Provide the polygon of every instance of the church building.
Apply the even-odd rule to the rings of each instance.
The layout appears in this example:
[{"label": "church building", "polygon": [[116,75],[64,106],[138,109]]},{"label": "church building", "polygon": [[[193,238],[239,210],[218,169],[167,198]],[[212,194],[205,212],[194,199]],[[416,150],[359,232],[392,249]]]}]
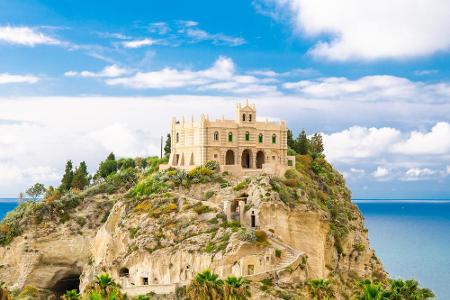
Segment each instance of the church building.
[{"label": "church building", "polygon": [[235,110],[235,116],[234,120],[219,119],[215,120],[209,120],[208,116],[202,114],[200,120],[196,122],[192,119],[186,122],[184,117],[180,120],[173,118],[171,126],[171,152],[168,165],[162,166],[162,168],[174,167],[188,169],[201,165],[211,160],[217,161],[221,167],[221,171],[227,171],[236,175],[242,175],[263,172],[270,174],[281,173],[294,164],[294,158],[287,155],[287,127],[284,121],[277,122],[257,121],[257,113],[255,105],[247,102],[245,105],[237,104]]}]

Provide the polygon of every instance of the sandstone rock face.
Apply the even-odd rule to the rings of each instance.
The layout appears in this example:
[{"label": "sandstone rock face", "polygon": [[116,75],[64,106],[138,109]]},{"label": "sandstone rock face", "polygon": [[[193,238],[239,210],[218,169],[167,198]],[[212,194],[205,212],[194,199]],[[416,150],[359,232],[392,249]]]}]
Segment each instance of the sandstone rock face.
[{"label": "sandstone rock face", "polygon": [[[0,248],[0,281],[4,281],[10,288],[20,288],[28,284],[44,289],[54,289],[56,283],[64,278],[80,276],[80,287],[82,291],[100,272],[108,272],[119,282],[130,295],[151,291],[159,293],[174,293],[178,287],[188,284],[195,274],[209,268],[224,278],[229,275],[245,276],[257,282],[264,277],[272,277],[280,287],[288,289],[295,284],[303,283],[309,278],[331,278],[343,287],[336,291],[336,299],[344,299],[348,294],[345,287],[351,278],[370,278],[377,274],[384,274],[382,266],[369,246],[368,237],[359,211],[349,203],[345,203],[352,215],[345,237],[337,240],[330,214],[322,209],[304,194],[298,204],[292,205],[281,199],[280,193],[274,189],[269,176],[250,177],[240,188],[222,187],[218,184],[198,184],[189,189],[181,187],[171,193],[138,200],[128,199],[122,194],[108,196],[104,194],[85,198],[80,206],[76,208],[68,222],[61,224],[50,220],[38,225],[32,225],[8,245]],[[229,201],[233,216],[241,220],[241,226],[232,225],[232,220],[224,221],[223,201]],[[272,295],[260,292],[256,282],[253,293],[255,299],[277,299]],[[268,237],[257,241],[252,226]],[[206,191],[211,191],[212,196],[206,201],[204,195]],[[281,251],[281,257],[275,256],[275,250]],[[233,179],[232,186],[243,179]],[[239,206],[237,201],[245,201],[245,206]],[[76,222],[81,217],[85,222]]]},{"label": "sandstone rock face", "polygon": [[92,243],[100,223],[98,215],[93,212],[100,206],[106,209],[110,203],[110,199],[98,197],[94,197],[79,206],[73,214],[73,218],[80,217],[87,222],[80,226],[74,219],[61,225],[50,220],[45,220],[40,224],[27,226],[24,232],[7,246],[0,247],[0,280],[13,289],[22,287],[26,285],[31,285],[43,289],[52,289],[57,282],[65,278],[77,277],[81,275],[91,256]]}]

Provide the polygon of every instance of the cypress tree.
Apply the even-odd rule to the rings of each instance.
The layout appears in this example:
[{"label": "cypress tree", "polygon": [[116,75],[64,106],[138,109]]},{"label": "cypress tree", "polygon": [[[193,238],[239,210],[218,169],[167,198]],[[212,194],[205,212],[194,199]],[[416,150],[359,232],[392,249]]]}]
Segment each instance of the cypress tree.
[{"label": "cypress tree", "polygon": [[308,154],[309,146],[309,141],[306,134],[305,130],[302,130],[299,135],[296,141],[296,146],[295,148],[296,152],[302,155],[304,155]]},{"label": "cypress tree", "polygon": [[287,131],[287,144],[289,148],[294,149],[295,149],[295,141],[293,137],[293,133],[289,128]]},{"label": "cypress tree", "polygon": [[168,134],[167,135],[167,136],[164,148],[164,156],[169,156],[171,152],[171,137],[170,133]]},{"label": "cypress tree", "polygon": [[83,160],[75,171],[71,186],[72,188],[76,188],[80,190],[83,190],[89,183],[89,176],[86,163]]},{"label": "cypress tree", "polygon": [[65,171],[65,172],[61,181],[60,189],[63,191],[69,191],[72,185],[72,181],[74,176],[72,161],[70,160],[68,160],[66,164]]},{"label": "cypress tree", "polygon": [[316,133],[312,136],[311,140],[310,145],[311,143],[311,151],[318,154],[322,154],[324,150],[324,147],[322,138],[321,134],[317,133]]},{"label": "cypress tree", "polygon": [[94,179],[99,178],[105,178],[109,176],[109,175],[117,172],[118,166],[117,162],[115,159],[115,155],[112,153],[110,153],[105,161],[102,161],[99,166],[99,168],[94,178]]}]

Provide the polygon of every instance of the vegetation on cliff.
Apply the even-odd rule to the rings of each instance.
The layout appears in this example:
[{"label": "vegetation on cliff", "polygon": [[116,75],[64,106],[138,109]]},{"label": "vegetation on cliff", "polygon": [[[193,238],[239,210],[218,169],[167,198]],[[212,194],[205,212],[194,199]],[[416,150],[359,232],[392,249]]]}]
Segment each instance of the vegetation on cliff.
[{"label": "vegetation on cliff", "polygon": [[[288,136],[289,152],[296,156],[294,168],[290,169],[281,177],[265,175],[242,178],[236,178],[220,171],[217,162],[208,162],[189,171],[174,169],[159,170],[159,164],[167,162],[167,158],[117,158],[112,153],[101,163],[94,175],[88,174],[86,164],[82,162],[74,168],[72,162],[68,160],[60,186],[46,188],[37,183],[27,191],[32,200],[23,202],[0,222],[0,245],[7,245],[29,228],[44,228],[70,225],[76,229],[73,234],[83,234],[82,228],[99,228],[108,218],[115,202],[125,209],[117,225],[125,232],[128,248],[125,258],[139,251],[149,254],[166,249],[173,251],[181,249],[190,253],[223,257],[232,246],[232,241],[265,249],[270,245],[269,239],[272,232],[245,228],[237,221],[229,222],[217,202],[225,189],[232,196],[238,198],[264,185],[258,201],[269,201],[284,207],[289,211],[301,210],[316,213],[329,227],[327,239],[337,258],[336,266],[327,266],[330,275],[326,278],[311,279],[286,285],[280,284],[271,276],[256,284],[258,292],[284,299],[297,299],[301,296],[310,299],[332,299],[344,289],[348,299],[429,299],[433,296],[431,291],[419,287],[416,281],[388,280],[383,272],[371,274],[367,280],[356,275],[350,269],[351,259],[355,261],[361,253],[372,253],[364,239],[353,239],[351,232],[364,230],[359,210],[351,203],[351,193],[346,187],[344,178],[325,159],[321,137],[318,133],[309,138],[302,131],[296,140]],[[256,286],[241,278],[231,277],[221,281],[213,272],[207,271],[197,274],[185,291],[189,299],[250,299],[250,287]],[[108,275],[104,274],[96,277],[81,296],[74,291],[67,292],[64,299],[126,299],[119,286]],[[20,294],[36,300],[36,289],[28,287],[13,294],[13,299],[22,299]],[[99,200],[94,209],[84,213],[82,208],[94,200]],[[346,257],[350,263],[339,269],[339,262]],[[284,255],[278,248],[274,255],[279,259]],[[306,256],[300,267],[307,271]],[[414,293],[415,298],[407,298],[407,292]],[[246,204],[245,211],[251,209],[253,204]],[[136,299],[151,299],[147,295]]]}]

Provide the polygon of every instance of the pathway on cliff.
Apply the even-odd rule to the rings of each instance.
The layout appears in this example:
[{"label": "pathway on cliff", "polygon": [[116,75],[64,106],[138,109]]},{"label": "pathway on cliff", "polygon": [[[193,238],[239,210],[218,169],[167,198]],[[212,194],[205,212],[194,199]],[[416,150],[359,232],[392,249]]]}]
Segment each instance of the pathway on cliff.
[{"label": "pathway on cliff", "polygon": [[[274,263],[269,270],[255,274],[249,275],[243,276],[250,280],[259,280],[270,275],[277,275],[281,272],[291,267],[295,264],[300,262],[302,257],[304,253],[297,250],[285,243],[280,239],[276,237],[272,234],[268,234],[268,239],[272,246],[277,249],[281,251],[281,258]],[[202,200],[187,196],[183,194],[176,192],[171,192],[190,201],[195,202],[200,202],[212,208],[222,211],[224,210],[223,206],[207,201]],[[255,230],[254,228],[246,227],[251,230]]]},{"label": "pathway on cliff", "polygon": [[[304,253],[293,248],[272,234],[268,234],[268,239],[274,249],[277,249],[281,251],[281,257],[273,264],[272,264],[270,269],[262,272],[250,275],[243,275],[243,277],[251,281],[259,281],[265,278],[272,277],[277,277],[285,270],[289,269],[293,270],[301,264]],[[123,289],[130,295],[135,295],[158,291],[165,293],[175,292],[176,289],[181,286],[186,285],[186,283],[174,283],[170,284],[153,284],[142,286],[127,287]],[[189,201],[201,203],[211,208],[221,211],[223,211],[223,206],[211,202],[198,199],[176,192],[172,192],[172,193]],[[246,227],[251,230],[255,230],[254,228]]]}]

